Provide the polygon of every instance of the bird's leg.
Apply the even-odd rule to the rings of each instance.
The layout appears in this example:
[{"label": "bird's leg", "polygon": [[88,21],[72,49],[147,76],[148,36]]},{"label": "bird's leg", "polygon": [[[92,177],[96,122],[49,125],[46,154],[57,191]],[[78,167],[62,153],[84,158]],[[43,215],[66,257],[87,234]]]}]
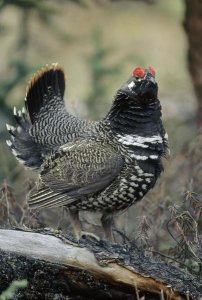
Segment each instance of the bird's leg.
[{"label": "bird's leg", "polygon": [[115,242],[115,240],[113,234],[112,227],[114,224],[113,216],[112,213],[104,212],[101,218],[101,222],[103,227],[106,239],[110,240],[111,242]]},{"label": "bird's leg", "polygon": [[81,236],[82,228],[81,221],[80,223],[79,216],[79,211],[77,210],[73,210],[69,209],[69,212],[70,216],[73,226],[74,233],[77,240],[79,240],[80,236]]},{"label": "bird's leg", "polygon": [[77,240],[78,240],[82,237],[84,236],[88,236],[93,238],[99,241],[101,239],[98,236],[92,233],[85,231],[82,230],[82,224],[79,218],[79,211],[75,210],[70,210],[69,208],[70,216],[72,221],[74,233]]}]

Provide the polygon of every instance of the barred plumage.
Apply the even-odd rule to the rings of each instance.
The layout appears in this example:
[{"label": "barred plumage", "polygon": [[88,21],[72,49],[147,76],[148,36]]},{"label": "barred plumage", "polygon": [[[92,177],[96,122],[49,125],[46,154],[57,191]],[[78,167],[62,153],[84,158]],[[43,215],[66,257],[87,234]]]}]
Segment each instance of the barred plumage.
[{"label": "barred plumage", "polygon": [[94,122],[80,119],[68,113],[65,108],[63,99],[65,87],[64,72],[58,64],[52,64],[51,66],[47,66],[33,76],[28,86],[25,104],[28,116],[24,109],[20,111],[14,110],[17,127],[6,126],[12,137],[12,141],[7,141],[15,156],[26,166],[37,169],[40,174],[41,182],[38,190],[30,196],[29,207],[47,207],[68,206],[71,211],[86,210],[101,210],[105,216],[118,210],[123,210],[142,198],[154,185],[163,169],[161,159],[168,149],[167,135],[161,122],[161,106],[156,94],[158,90],[153,69],[136,68],[129,80],[116,92],[111,109],[105,118],[99,122]]}]

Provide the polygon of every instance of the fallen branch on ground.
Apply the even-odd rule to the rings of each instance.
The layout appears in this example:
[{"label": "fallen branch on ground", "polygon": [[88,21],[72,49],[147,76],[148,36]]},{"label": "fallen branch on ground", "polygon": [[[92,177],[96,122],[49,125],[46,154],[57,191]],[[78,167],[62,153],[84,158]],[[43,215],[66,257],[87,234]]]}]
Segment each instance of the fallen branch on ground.
[{"label": "fallen branch on ground", "polygon": [[31,231],[0,229],[0,259],[1,263],[0,282],[0,293],[7,288],[12,281],[18,279],[28,279],[28,289],[18,291],[14,299],[115,299],[139,299],[143,296],[147,299],[185,299],[194,298],[199,299],[202,294],[202,285],[191,275],[175,267],[153,259],[144,255],[137,247],[124,245],[114,244],[104,241],[98,241],[90,237],[82,238],[78,244],[66,236],[44,231],[40,233]]}]

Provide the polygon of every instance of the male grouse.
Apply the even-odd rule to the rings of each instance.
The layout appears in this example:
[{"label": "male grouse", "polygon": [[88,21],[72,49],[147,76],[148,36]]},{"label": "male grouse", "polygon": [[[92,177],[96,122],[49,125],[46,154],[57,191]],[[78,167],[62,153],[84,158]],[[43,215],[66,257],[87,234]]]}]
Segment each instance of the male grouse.
[{"label": "male grouse", "polygon": [[78,210],[85,210],[100,211],[104,214],[101,220],[104,228],[107,232],[108,237],[112,236],[109,227],[109,216],[114,212],[125,209],[142,198],[152,188],[163,169],[161,160],[168,150],[168,144],[167,135],[161,122],[161,106],[157,96],[158,88],[155,78],[155,72],[153,68],[144,69],[140,67],[134,69],[128,81],[121,86],[116,93],[111,107],[107,115],[99,122],[83,120],[68,113],[65,108],[64,101],[65,82],[63,69],[56,63],[50,66],[46,66],[33,76],[28,85],[25,101],[26,108],[18,111],[14,107],[14,115],[16,122],[16,127],[6,125],[12,139],[7,141],[17,159],[26,166],[38,170],[40,177],[40,184],[37,191],[31,194],[28,201],[31,208],[67,206],[76,219],[78,228]]}]

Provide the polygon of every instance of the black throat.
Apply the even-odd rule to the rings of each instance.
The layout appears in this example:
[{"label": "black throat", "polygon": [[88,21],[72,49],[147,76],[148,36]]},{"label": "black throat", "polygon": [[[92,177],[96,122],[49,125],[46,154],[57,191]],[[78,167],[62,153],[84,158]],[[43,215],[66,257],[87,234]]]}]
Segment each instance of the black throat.
[{"label": "black throat", "polygon": [[125,93],[121,90],[119,90],[116,95],[113,103],[111,108],[109,112],[106,116],[104,120],[107,121],[111,128],[115,133],[122,134],[137,134],[142,136],[146,136],[159,134],[162,129],[161,112],[161,106],[159,100],[155,98],[155,102],[149,99],[148,98],[146,104],[141,98],[141,104],[139,98],[135,99]]}]

